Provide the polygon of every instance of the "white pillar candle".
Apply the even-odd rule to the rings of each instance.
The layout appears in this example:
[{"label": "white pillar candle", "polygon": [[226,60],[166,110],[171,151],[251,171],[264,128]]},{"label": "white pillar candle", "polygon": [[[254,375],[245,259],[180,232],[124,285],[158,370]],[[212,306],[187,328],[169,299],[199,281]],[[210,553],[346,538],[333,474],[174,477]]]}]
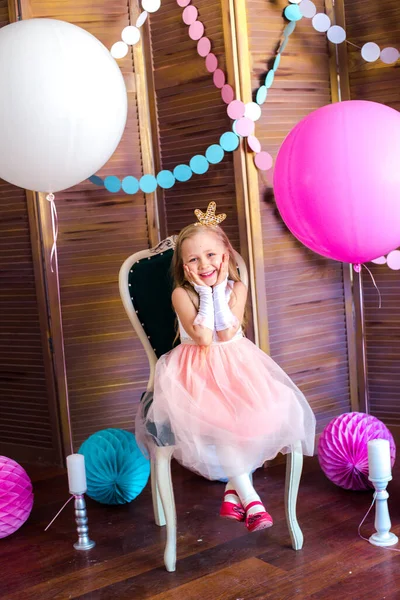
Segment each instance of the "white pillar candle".
[{"label": "white pillar candle", "polygon": [[67,457],[67,464],[68,476],[69,490],[71,494],[75,495],[79,495],[85,493],[87,489],[86,476],[84,456],[80,454],[73,454],[68,456]]},{"label": "white pillar candle", "polygon": [[382,439],[376,439],[368,442],[368,453],[369,475],[369,479],[387,479],[391,477],[391,468],[390,445],[388,440]]}]

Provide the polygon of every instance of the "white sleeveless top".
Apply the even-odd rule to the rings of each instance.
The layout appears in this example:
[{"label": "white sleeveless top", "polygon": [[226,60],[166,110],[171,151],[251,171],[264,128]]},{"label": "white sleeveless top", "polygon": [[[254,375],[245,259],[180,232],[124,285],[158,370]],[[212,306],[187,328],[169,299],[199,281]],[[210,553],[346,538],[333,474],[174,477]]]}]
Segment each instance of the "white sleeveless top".
[{"label": "white sleeveless top", "polygon": [[[181,343],[189,343],[196,344],[189,335],[184,329],[178,317],[179,333]],[[228,303],[234,286],[234,281],[228,279],[228,283],[226,289],[226,296]],[[243,337],[243,331],[241,325],[235,335],[229,342]],[[213,331],[213,343],[227,343],[220,340],[219,339],[216,331]]]}]

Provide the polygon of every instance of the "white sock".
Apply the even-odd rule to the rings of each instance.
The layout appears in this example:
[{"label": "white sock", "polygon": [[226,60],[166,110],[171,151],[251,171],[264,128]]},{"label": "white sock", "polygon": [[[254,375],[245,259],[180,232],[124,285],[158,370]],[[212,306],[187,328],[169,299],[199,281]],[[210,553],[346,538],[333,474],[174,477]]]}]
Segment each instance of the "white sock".
[{"label": "white sock", "polygon": [[[252,502],[257,501],[261,501],[259,496],[251,483],[249,475],[246,473],[241,475],[233,477],[229,480],[227,485],[231,486],[226,489],[234,489],[239,497],[244,508]],[[247,512],[247,514],[253,514],[265,511],[265,508],[261,503],[250,508]],[[229,495],[225,498],[227,499],[231,496]]]}]

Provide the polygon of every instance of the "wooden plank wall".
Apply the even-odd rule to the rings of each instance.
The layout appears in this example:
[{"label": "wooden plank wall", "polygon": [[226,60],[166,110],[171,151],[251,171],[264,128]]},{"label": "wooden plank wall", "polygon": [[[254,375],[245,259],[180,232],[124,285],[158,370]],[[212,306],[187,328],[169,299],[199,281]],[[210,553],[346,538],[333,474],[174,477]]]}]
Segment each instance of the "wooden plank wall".
[{"label": "wooden plank wall", "polygon": [[[400,427],[400,316],[399,312],[400,300],[400,273],[385,267],[372,264],[368,264],[382,296],[382,308],[379,310],[379,302],[376,290],[369,276],[363,273],[362,280],[365,322],[367,369],[367,389],[370,412],[385,422],[390,427]],[[382,48],[390,46],[400,49],[400,9],[398,3],[393,0],[383,0],[378,3],[368,0],[361,3],[356,0],[345,0],[346,30],[350,41],[360,47],[367,42],[375,42]],[[399,65],[386,65],[379,60],[374,63],[367,63],[360,57],[360,49],[348,44],[348,54],[349,76],[351,99],[359,99],[380,102],[400,111],[400,72]]]},{"label": "wooden plank wall", "polygon": [[[263,234],[265,281],[271,355],[292,377],[306,395],[316,414],[319,432],[335,416],[350,409],[350,391],[343,269],[341,264],[326,260],[308,250],[295,240],[285,227],[276,210],[271,185],[272,176],[259,174],[259,200]],[[264,150],[268,151],[275,157],[284,137],[297,122],[313,110],[331,102],[329,55],[326,37],[314,31],[308,19],[304,19],[297,26],[288,43],[256,129]],[[246,0],[252,71],[252,89],[257,90],[272,63],[285,23],[281,13],[287,4],[283,1]],[[320,0],[316,5],[321,12],[325,10]]]}]

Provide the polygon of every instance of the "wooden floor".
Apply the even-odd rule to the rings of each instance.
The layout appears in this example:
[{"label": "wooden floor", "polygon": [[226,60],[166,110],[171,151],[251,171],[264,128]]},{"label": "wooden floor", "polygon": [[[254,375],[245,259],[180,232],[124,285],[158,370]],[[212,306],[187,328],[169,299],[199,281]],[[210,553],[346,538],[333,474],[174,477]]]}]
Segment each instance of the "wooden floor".
[{"label": "wooden floor", "polygon": [[[357,528],[371,501],[372,493],[347,492],[332,485],[320,471],[316,459],[307,459],[299,496],[298,515],[305,537],[304,549],[297,552],[291,549],[284,516],[283,494],[284,486],[284,467],[280,465],[255,473],[255,483],[275,520],[274,528],[249,535],[242,524],[222,520],[217,516],[224,484],[207,482],[174,464],[174,481],[178,515],[178,559],[176,573],[166,573],[162,562],[165,531],[153,523],[149,488],[128,506],[107,507],[88,500],[88,512],[91,536],[98,545],[86,554],[75,551],[72,545],[76,540],[72,504],[68,506],[46,534],[43,529],[67,498],[66,475],[62,472],[44,470],[34,475],[35,505],[29,521],[13,536],[0,540],[0,599],[5,600],[62,600],[66,599],[95,600],[264,600],[309,599],[400,600],[400,553],[374,547],[357,536]],[[391,495],[389,503],[394,532],[400,535],[400,468],[395,470],[389,489]],[[363,528],[364,536],[373,532],[372,514]]]}]

